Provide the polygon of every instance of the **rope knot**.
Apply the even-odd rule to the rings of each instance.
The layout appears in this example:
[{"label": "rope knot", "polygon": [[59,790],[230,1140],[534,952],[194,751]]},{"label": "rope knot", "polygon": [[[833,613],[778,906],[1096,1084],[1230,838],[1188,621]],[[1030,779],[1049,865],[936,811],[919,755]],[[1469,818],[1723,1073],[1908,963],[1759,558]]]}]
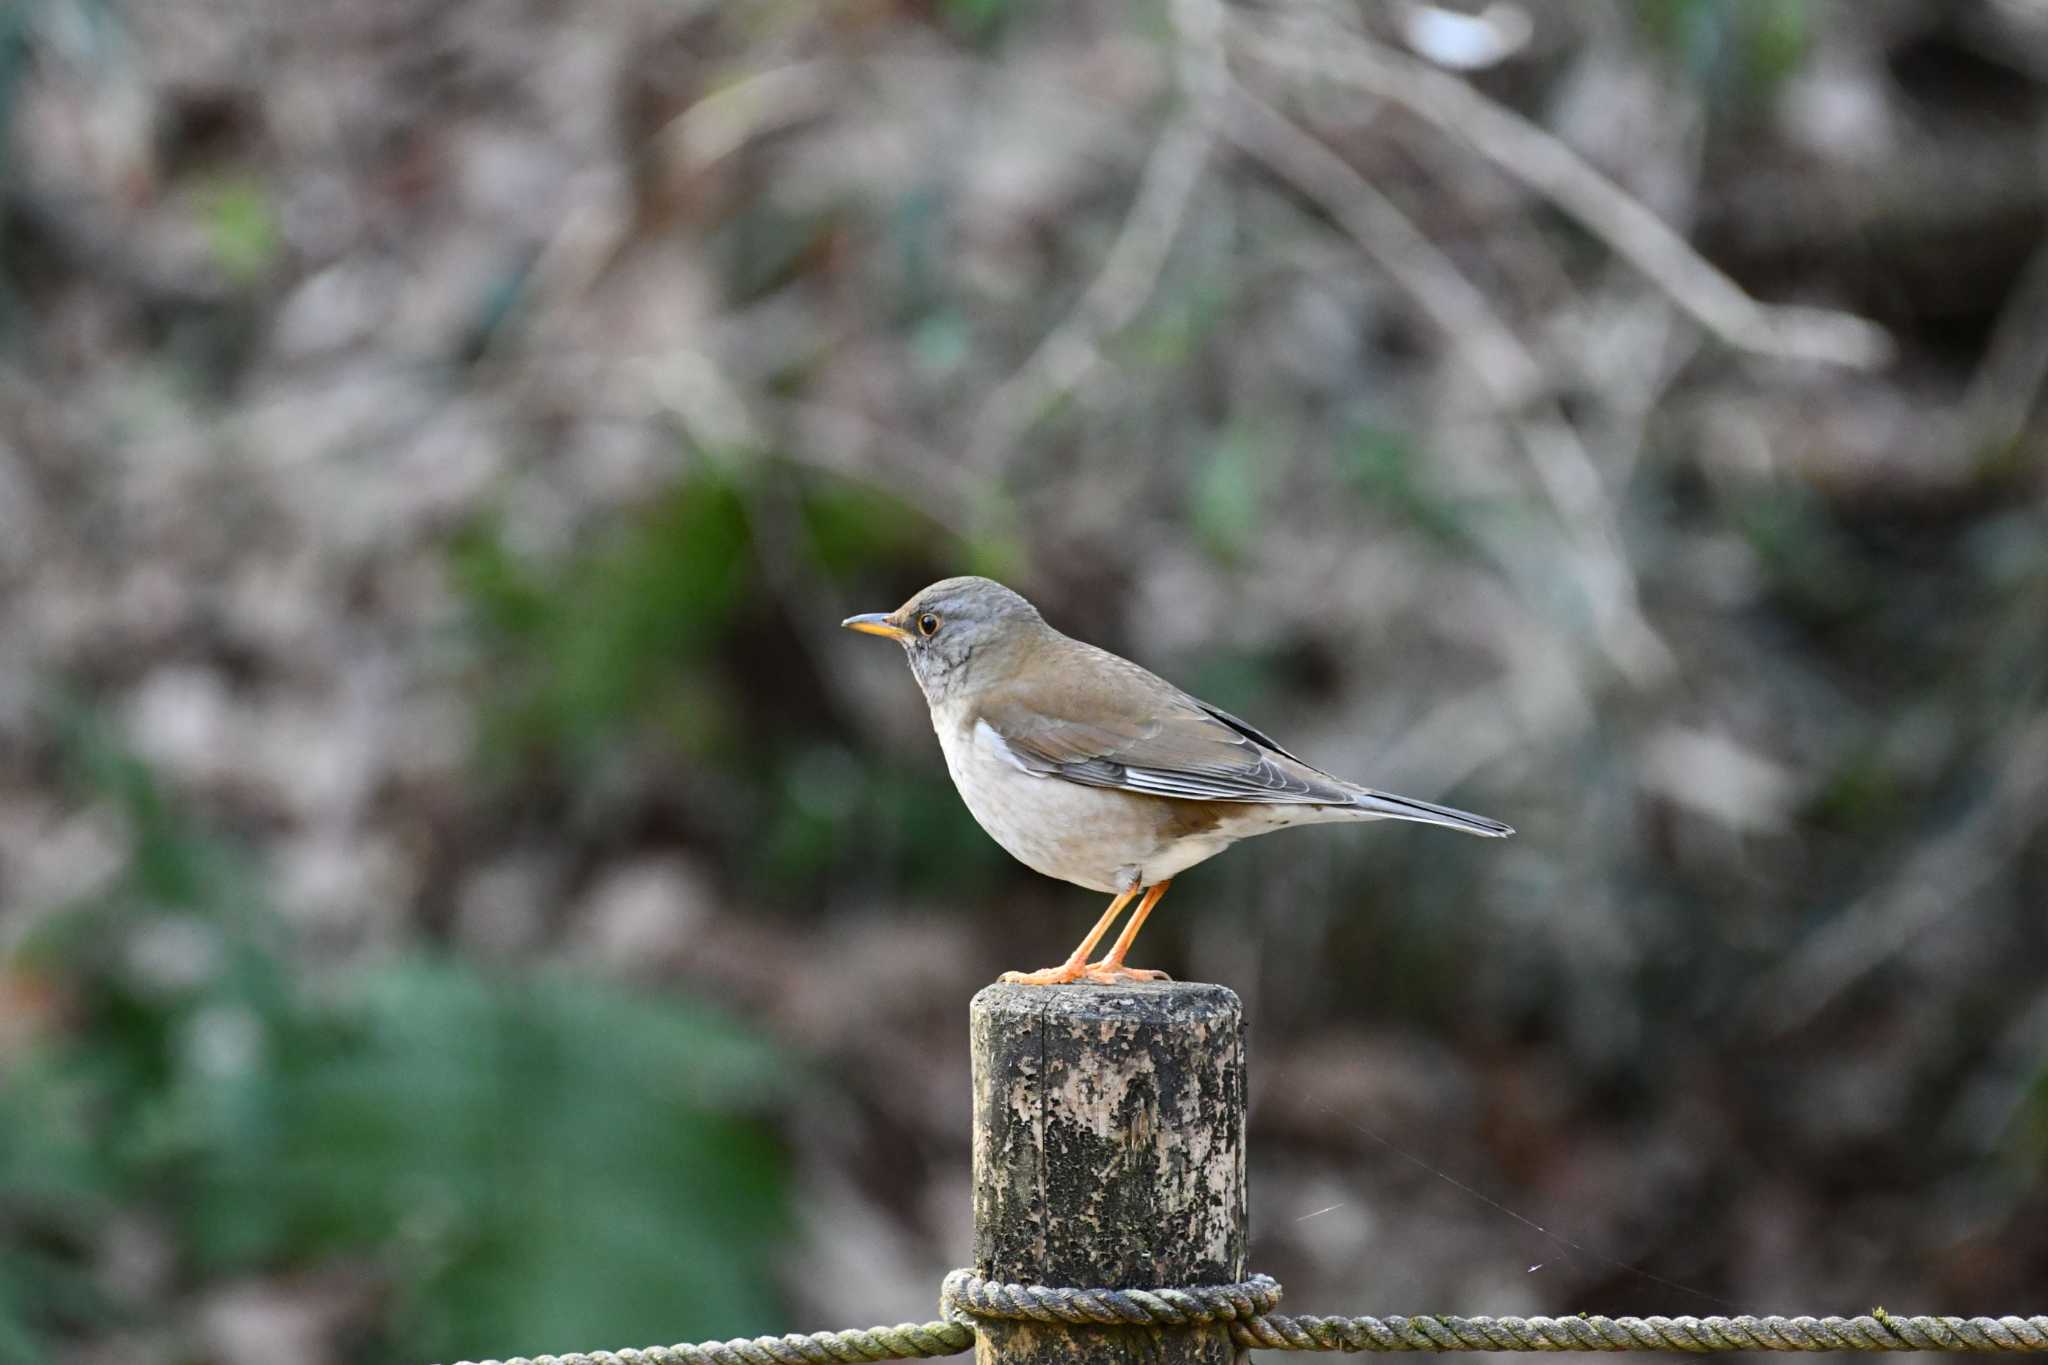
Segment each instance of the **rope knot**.
[{"label": "rope knot", "polygon": [[1217,1322],[1246,1322],[1264,1315],[1280,1303],[1282,1286],[1270,1276],[1258,1275],[1239,1283],[1146,1289],[1062,1288],[991,1281],[963,1268],[947,1275],[941,1287],[941,1309],[948,1322],[971,1326],[978,1320],[1030,1321],[1076,1325],[1142,1325],[1184,1327]]}]

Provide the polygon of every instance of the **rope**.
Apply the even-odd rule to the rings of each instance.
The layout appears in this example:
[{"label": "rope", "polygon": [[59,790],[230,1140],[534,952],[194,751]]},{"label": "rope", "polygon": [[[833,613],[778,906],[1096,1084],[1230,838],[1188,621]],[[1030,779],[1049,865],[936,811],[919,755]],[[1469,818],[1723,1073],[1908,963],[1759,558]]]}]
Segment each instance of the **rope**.
[{"label": "rope", "polygon": [[971,1349],[975,1340],[972,1327],[937,1321],[802,1335],[766,1336],[715,1342],[508,1359],[503,1361],[463,1362],[459,1365],[833,1365],[948,1356]]},{"label": "rope", "polygon": [[1026,1321],[1072,1325],[1133,1325],[1175,1328],[1226,1322],[1235,1344],[1251,1349],[1360,1352],[1439,1351],[1853,1351],[2048,1352],[2048,1315],[1992,1317],[1902,1316],[1879,1310],[1859,1317],[1622,1317],[1296,1316],[1274,1313],[1283,1292],[1278,1282],[1263,1274],[1235,1284],[1146,1289],[1058,1288],[987,1281],[967,1270],[955,1270],[942,1282],[941,1307],[948,1320],[846,1331],[480,1362],[460,1365],[834,1365],[947,1356],[971,1349],[978,1321]]},{"label": "rope", "polygon": [[1150,1325],[1180,1327],[1223,1321],[1254,1323],[1279,1303],[1282,1290],[1277,1281],[1263,1274],[1238,1284],[1150,1289],[1075,1289],[990,1282],[965,1269],[952,1271],[941,1284],[941,1306],[949,1321],[966,1324],[983,1319],[1088,1325]]},{"label": "rope", "polygon": [[1271,1315],[1233,1326],[1232,1335],[1240,1345],[1258,1349],[1355,1352],[1484,1350],[1497,1351],[1612,1351],[1673,1350],[1699,1353],[1726,1350],[1785,1351],[1871,1351],[2048,1352],[2048,1315],[2002,1318],[1877,1314],[1854,1317],[1602,1317],[1330,1317]]}]

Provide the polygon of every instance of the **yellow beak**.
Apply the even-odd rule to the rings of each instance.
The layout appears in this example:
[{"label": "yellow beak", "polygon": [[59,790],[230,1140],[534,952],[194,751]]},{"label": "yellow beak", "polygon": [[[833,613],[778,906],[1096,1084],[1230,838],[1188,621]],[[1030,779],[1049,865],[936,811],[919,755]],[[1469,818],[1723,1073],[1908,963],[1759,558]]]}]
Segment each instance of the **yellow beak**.
[{"label": "yellow beak", "polygon": [[911,639],[909,632],[894,623],[886,613],[867,613],[849,617],[842,622],[843,628],[903,641]]}]

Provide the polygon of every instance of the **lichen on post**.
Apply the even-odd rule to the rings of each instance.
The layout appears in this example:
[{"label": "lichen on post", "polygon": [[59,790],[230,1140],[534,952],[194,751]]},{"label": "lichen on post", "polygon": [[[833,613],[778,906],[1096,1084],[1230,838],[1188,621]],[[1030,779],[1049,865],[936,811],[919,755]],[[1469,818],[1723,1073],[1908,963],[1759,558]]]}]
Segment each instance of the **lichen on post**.
[{"label": "lichen on post", "polygon": [[[1162,982],[1115,987],[990,985],[973,1000],[975,1269],[992,1281],[1077,1287],[1148,1288],[1237,1282],[1244,1278],[1247,1222],[1244,1149],[1246,1079],[1241,1007],[1233,991],[1214,985]],[[1223,1365],[1243,1359],[1223,1324],[1175,1330],[992,1322],[983,1324],[977,1359],[985,1365],[1044,1365],[1126,1360],[1183,1365]]]}]

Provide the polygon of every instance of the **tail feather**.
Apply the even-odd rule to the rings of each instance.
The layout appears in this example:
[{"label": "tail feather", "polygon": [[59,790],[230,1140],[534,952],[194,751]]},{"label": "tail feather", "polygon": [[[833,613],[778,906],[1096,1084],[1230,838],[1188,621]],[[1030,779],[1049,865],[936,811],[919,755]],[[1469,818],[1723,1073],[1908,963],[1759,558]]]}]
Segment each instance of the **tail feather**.
[{"label": "tail feather", "polygon": [[1357,787],[1351,806],[1374,816],[1440,826],[1483,837],[1508,837],[1516,832],[1511,826],[1485,817],[1435,803]]}]

